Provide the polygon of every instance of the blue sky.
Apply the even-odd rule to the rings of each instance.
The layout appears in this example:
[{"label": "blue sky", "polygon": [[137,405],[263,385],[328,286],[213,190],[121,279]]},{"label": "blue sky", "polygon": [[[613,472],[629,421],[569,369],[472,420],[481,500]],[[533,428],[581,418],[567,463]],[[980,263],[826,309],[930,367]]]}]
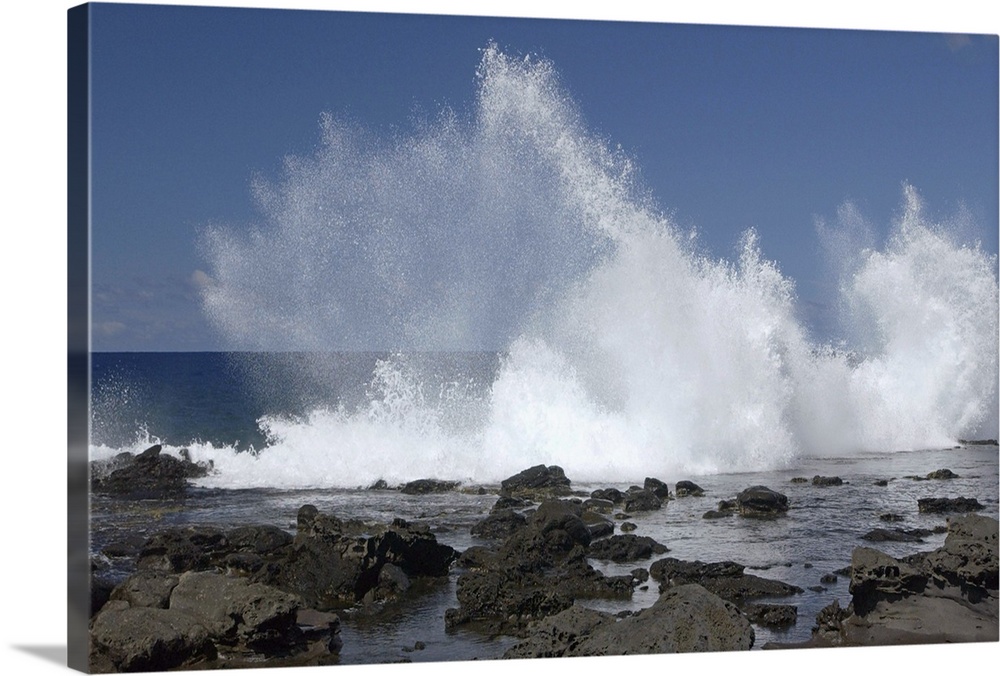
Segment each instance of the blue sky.
[{"label": "blue sky", "polygon": [[997,36],[683,25],[567,20],[500,19],[221,8],[96,5],[93,17],[93,350],[214,350],[229,346],[206,321],[197,294],[211,269],[197,249],[199,232],[217,222],[239,231],[262,221],[250,191],[255,175],[277,181],[285,155],[310,156],[319,145],[322,112],[358,124],[379,138],[411,133],[415,118],[449,107],[461,116],[471,114],[481,50],[492,40],[507,54],[535,54],[551,61],[591,132],[633,158],[655,203],[683,227],[697,227],[703,246],[714,256],[731,258],[743,230],[757,228],[763,253],[795,281],[804,321],[822,338],[830,329],[830,280],[824,275],[815,218],[835,219],[838,206],[852,200],[883,237],[901,204],[903,182],[914,185],[932,212],[947,217],[962,205],[972,215],[972,233],[987,251],[997,252]]}]

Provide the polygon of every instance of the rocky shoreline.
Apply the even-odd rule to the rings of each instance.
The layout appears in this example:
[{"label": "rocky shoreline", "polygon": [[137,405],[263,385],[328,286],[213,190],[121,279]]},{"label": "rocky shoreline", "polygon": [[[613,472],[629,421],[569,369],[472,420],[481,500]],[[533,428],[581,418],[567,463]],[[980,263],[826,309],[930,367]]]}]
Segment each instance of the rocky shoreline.
[{"label": "rocky shoreline", "polygon": [[[581,495],[560,467],[538,465],[503,481],[490,512],[471,527],[471,534],[486,543],[459,550],[437,541],[428,524],[395,519],[386,524],[343,519],[308,504],[299,507],[293,533],[268,524],[225,529],[206,526],[161,529],[135,545],[114,541],[104,549],[131,562],[134,573],[112,585],[94,568],[91,593],[91,670],[101,672],[335,664],[340,661],[342,612],[401,610],[426,591],[456,578],[455,600],[441,619],[443,632],[461,629],[517,639],[504,658],[746,650],[756,645],[755,627],[783,627],[801,620],[815,621],[810,641],[788,644],[768,643],[764,648],[854,646],[998,640],[997,519],[976,514],[984,508],[973,498],[940,498],[912,506],[914,511],[949,514],[943,547],[897,559],[870,547],[856,546],[848,566],[837,572],[850,578],[851,603],[844,609],[835,601],[813,618],[800,618],[795,601],[802,588],[747,573],[744,565],[731,561],[686,561],[671,557],[667,546],[635,531],[631,516],[666,508],[669,502],[703,494],[695,483],[681,480],[673,486],[651,477],[625,491],[608,487]],[[156,448],[91,465],[92,491],[113,498],[174,498],[187,490],[188,482],[212,468],[168,455]],[[751,486],[722,501],[703,518],[789,519],[789,498],[768,486]],[[580,606],[578,599],[627,599],[654,584],[660,593],[650,606],[636,611],[604,612]],[[459,489],[456,483],[427,479],[397,487],[414,497]],[[885,528],[870,532],[867,541],[921,541],[924,531]],[[607,575],[590,562],[607,561],[631,567],[629,574]],[[814,490],[836,490],[841,478],[814,476]],[[912,479],[944,481],[955,474],[940,469],[933,477]],[[885,514],[884,522],[899,520],[901,515]]]}]

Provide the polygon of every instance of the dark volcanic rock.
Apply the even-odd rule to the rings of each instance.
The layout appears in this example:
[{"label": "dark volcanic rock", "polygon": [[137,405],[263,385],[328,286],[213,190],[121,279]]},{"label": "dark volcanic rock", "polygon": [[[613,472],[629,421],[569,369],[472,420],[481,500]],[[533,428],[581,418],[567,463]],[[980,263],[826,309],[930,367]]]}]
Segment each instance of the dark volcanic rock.
[{"label": "dark volcanic rock", "polygon": [[178,583],[180,576],[156,571],[139,571],[115,587],[110,596],[110,600],[126,601],[133,607],[168,608],[171,593]]},{"label": "dark volcanic rock", "polygon": [[777,596],[787,596],[803,592],[801,588],[778,581],[744,573],[744,566],[733,562],[704,563],[700,561],[689,562],[671,558],[665,558],[654,562],[650,568],[650,576],[660,583],[661,592],[671,587],[683,584],[697,583],[726,600],[740,604],[746,599]]},{"label": "dark volcanic rock", "polygon": [[231,577],[212,572],[191,572],[181,575],[170,596],[169,609],[186,613],[195,618],[219,641],[244,645],[252,649],[289,645],[299,639],[296,614],[303,604],[300,598],[266,585],[253,583],[244,578]]},{"label": "dark volcanic rock", "polygon": [[622,504],[625,498],[625,494],[620,490],[613,488],[605,488],[603,489],[594,490],[591,494],[591,498],[607,500],[615,504]]},{"label": "dark volcanic rock", "polygon": [[637,525],[635,523],[627,521],[623,521],[620,526],[620,530],[626,533],[633,532],[637,529]]},{"label": "dark volcanic rock", "polygon": [[162,671],[183,667],[190,667],[200,662],[216,659],[217,651],[207,629],[195,618],[185,613],[162,608],[130,607],[126,601],[109,601],[93,620],[90,631],[91,641],[91,665],[105,661],[115,671]]},{"label": "dark volcanic rock", "polygon": [[660,509],[662,505],[662,501],[651,490],[639,489],[637,490],[631,490],[626,493],[624,500],[624,508],[626,512],[650,511]]},{"label": "dark volcanic rock", "polygon": [[843,484],[843,480],[839,477],[828,477],[817,475],[810,480],[813,486],[838,486]]},{"label": "dark volcanic rock", "polygon": [[612,501],[598,498],[589,498],[583,502],[584,509],[603,514],[610,514],[614,512],[614,504]]},{"label": "dark volcanic rock", "polygon": [[668,485],[664,482],[656,478],[646,477],[644,480],[643,489],[651,491],[662,500],[669,500],[671,497]]},{"label": "dark volcanic rock", "polygon": [[211,468],[210,464],[193,463],[189,460],[161,453],[161,447],[158,443],[134,457],[126,452],[106,461],[95,461],[91,463],[91,489],[97,493],[133,499],[171,498],[184,494],[190,479],[206,476]]},{"label": "dark volcanic rock", "polygon": [[90,610],[89,617],[92,618],[99,612],[110,599],[116,585],[111,580],[98,576],[92,576],[90,587]]},{"label": "dark volcanic rock", "polygon": [[904,520],[903,516],[893,513],[884,513],[879,515],[879,520],[886,522],[899,522]]},{"label": "dark volcanic rock", "polygon": [[666,590],[651,607],[619,620],[609,614],[574,606],[539,623],[528,639],[507,651],[505,658],[647,654],[736,650],[750,650],[756,637],[748,620],[734,605],[723,600],[696,584],[690,584]]},{"label": "dark volcanic rock", "polygon": [[430,479],[419,479],[414,481],[408,482],[401,487],[400,492],[411,495],[419,495],[446,492],[453,490],[459,485],[459,482]]},{"label": "dark volcanic rock", "polygon": [[101,553],[110,558],[136,558],[147,540],[145,536],[134,534],[130,534],[110,543],[101,549]]},{"label": "dark volcanic rock", "polygon": [[898,528],[889,530],[887,529],[877,528],[865,534],[860,538],[868,541],[879,542],[923,542],[923,538],[931,532],[921,529],[911,529],[907,530]]},{"label": "dark volcanic rock", "polygon": [[703,489],[695,483],[688,480],[677,481],[675,488],[675,493],[678,498],[682,497],[693,496],[697,497],[705,495]]},{"label": "dark volcanic rock", "polygon": [[769,517],[784,514],[788,509],[788,501],[786,496],[763,486],[753,486],[738,494],[736,500],[740,516],[759,517]]},{"label": "dark volcanic rock", "polygon": [[703,518],[708,519],[722,518],[723,517],[730,516],[737,513],[739,508],[736,500],[721,500],[716,510],[710,510],[703,515]]},{"label": "dark volcanic rock", "polygon": [[957,498],[927,498],[918,500],[918,511],[923,513],[972,512],[982,510],[983,506],[974,498],[959,497]]},{"label": "dark volcanic rock", "polygon": [[546,547],[561,551],[567,551],[577,545],[587,547],[592,539],[589,529],[581,516],[583,512],[581,505],[566,501],[553,499],[544,501],[538,508],[532,516],[531,525],[537,533],[547,538]]},{"label": "dark volcanic rock", "polygon": [[502,495],[545,497],[569,495],[571,482],[566,476],[562,468],[557,466],[536,465],[508,478],[501,482],[501,491]]},{"label": "dark volcanic rock", "polygon": [[607,537],[613,535],[615,527],[613,523],[603,518],[596,516],[594,513],[585,511],[582,516],[590,532],[592,541]]},{"label": "dark volcanic rock", "polygon": [[797,619],[797,607],[789,605],[748,603],[741,608],[752,624],[770,627],[786,627],[796,623]]},{"label": "dark volcanic rock", "polygon": [[362,599],[374,588],[385,582],[379,575],[386,564],[394,564],[409,577],[441,577],[446,575],[457,554],[453,548],[440,544],[426,526],[413,524],[397,519],[380,533],[371,536],[346,534],[338,526],[348,529],[339,520],[320,514],[304,519],[300,509],[300,523],[304,527],[297,535],[293,546],[286,555],[269,562],[253,579],[299,595],[311,607],[326,610],[352,605]]},{"label": "dark volcanic rock", "polygon": [[276,666],[328,663],[340,648],[339,617],[304,609],[300,598],[266,585],[253,583],[245,578],[204,571],[172,576],[140,572],[115,589],[116,598],[108,602],[91,624],[91,648],[90,663],[92,671],[122,671],[233,667],[258,665],[263,662]]},{"label": "dark volcanic rock", "polygon": [[975,514],[956,518],[951,522],[945,544],[934,551],[920,553],[897,559],[871,548],[855,548],[852,557],[850,589],[852,600],[848,609],[841,609],[837,603],[820,612],[809,646],[843,645],[859,646],[980,641],[996,641],[998,633],[998,521]]},{"label": "dark volcanic rock", "polygon": [[462,568],[484,568],[496,562],[497,554],[493,549],[482,546],[472,546],[462,552],[456,560],[455,565]]},{"label": "dark volcanic rock", "polygon": [[512,509],[501,509],[493,511],[486,517],[472,526],[471,534],[477,537],[492,539],[501,539],[505,538],[528,523],[526,517]]},{"label": "dark volcanic rock", "polygon": [[589,551],[589,555],[594,558],[619,562],[624,562],[650,558],[654,554],[660,554],[669,551],[665,546],[648,537],[625,534],[611,537],[591,544]]},{"label": "dark volcanic rock", "polygon": [[247,526],[228,531],[207,527],[173,528],[153,535],[142,548],[136,566],[140,572],[172,574],[219,569],[237,572],[250,577],[252,581],[270,585],[302,597],[307,605],[322,610],[353,605],[375,587],[388,585],[393,590],[401,586],[399,577],[389,579],[380,572],[387,563],[396,566],[408,577],[445,577],[456,554],[453,548],[438,543],[427,527],[397,519],[388,525],[341,521],[334,516],[321,513],[312,505],[304,505],[297,514],[297,534],[294,538],[280,529],[270,526]]},{"label": "dark volcanic rock", "polygon": [[266,554],[287,546],[293,542],[293,537],[287,532],[275,526],[245,526],[226,531],[226,538],[230,547],[237,551],[250,552],[257,554]]},{"label": "dark volcanic rock", "polygon": [[529,507],[533,504],[530,500],[511,496],[505,496],[501,495],[494,504],[491,509],[491,512],[494,512],[506,509],[523,509]]},{"label": "dark volcanic rock", "polygon": [[888,480],[884,479],[878,479],[873,482],[873,485],[880,487],[884,487],[888,486]]},{"label": "dark volcanic rock", "polygon": [[933,480],[940,479],[948,479],[961,478],[949,469],[945,468],[931,472],[927,475],[927,479]]},{"label": "dark volcanic rock", "polygon": [[477,566],[459,576],[456,595],[460,607],[447,610],[445,626],[452,627],[474,623],[493,633],[522,634],[530,622],[558,613],[570,607],[576,598],[605,597],[628,598],[637,582],[632,576],[606,577],[586,563],[586,551],[591,542],[591,532],[582,517],[584,513],[581,505],[569,501],[545,500],[531,516],[526,526],[517,530],[506,539],[495,554],[476,557]]},{"label": "dark volcanic rock", "polygon": [[140,551],[136,566],[140,570],[155,570],[164,572],[177,573],[192,570],[203,570],[214,567],[223,556],[231,551],[224,531],[218,528],[201,526],[192,526],[184,528],[171,528],[155,534],[148,540]]},{"label": "dark volcanic rock", "polygon": [[936,581],[945,580],[948,584],[959,587],[970,599],[984,596],[983,590],[991,593],[995,598],[998,587],[998,520],[978,515],[968,515],[952,519],[948,526],[948,533],[944,546],[927,554],[911,557],[927,569]]}]

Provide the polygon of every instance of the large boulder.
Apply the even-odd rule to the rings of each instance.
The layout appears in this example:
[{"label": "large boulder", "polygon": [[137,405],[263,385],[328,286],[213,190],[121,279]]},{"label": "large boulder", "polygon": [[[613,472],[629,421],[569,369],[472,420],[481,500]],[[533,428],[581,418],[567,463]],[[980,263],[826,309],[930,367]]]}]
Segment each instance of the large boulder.
[{"label": "large boulder", "polygon": [[729,602],[742,603],[747,600],[765,597],[782,597],[804,592],[801,588],[783,582],[744,573],[744,566],[730,561],[710,563],[684,561],[673,558],[666,558],[655,561],[650,568],[650,576],[660,583],[661,592],[675,586],[687,584],[699,584]]},{"label": "large boulder", "polygon": [[651,511],[660,509],[662,505],[662,500],[652,490],[646,489],[631,489],[625,494],[624,501],[624,510],[628,512]]},{"label": "large boulder", "polygon": [[927,474],[926,478],[930,480],[946,480],[960,478],[956,473],[947,468],[943,468],[931,472]]},{"label": "large boulder", "polygon": [[592,543],[589,550],[589,555],[593,558],[618,562],[626,562],[649,558],[655,554],[661,554],[668,551],[667,547],[649,537],[630,534],[617,535]]},{"label": "large boulder", "polygon": [[746,603],[741,608],[752,624],[768,627],[787,627],[796,623],[797,619],[797,607],[792,605],[757,603]]},{"label": "large boulder", "polygon": [[963,512],[972,512],[982,510],[983,506],[975,498],[959,497],[957,498],[932,498],[918,499],[918,511],[922,513],[940,513]]},{"label": "large boulder", "polygon": [[570,491],[571,481],[567,478],[562,468],[558,466],[536,465],[506,479],[501,482],[501,495],[524,497],[531,497],[537,499],[568,495]]},{"label": "large boulder", "polygon": [[974,514],[954,519],[949,525],[949,532],[944,545],[933,551],[916,554],[899,559],[870,548],[855,548],[849,573],[852,601],[846,609],[834,604],[824,609],[817,618],[810,646],[844,645],[851,646],[996,641],[998,634],[998,523],[995,519]]},{"label": "large boulder", "polygon": [[[388,525],[343,521],[332,515],[320,513],[313,505],[305,505],[298,511],[296,536],[272,526],[246,526],[226,531],[210,527],[171,528],[154,534],[141,549],[137,562],[137,570],[153,573],[169,574],[220,569],[247,576],[251,581],[271,585],[302,597],[308,606],[323,610],[346,607],[360,601],[374,587],[391,583],[395,589],[400,586],[379,573],[385,564],[394,564],[408,577],[444,577],[457,553],[449,546],[438,543],[426,525],[411,524],[399,519]],[[395,594],[382,594],[386,599]]]},{"label": "large boulder", "polygon": [[194,463],[189,460],[162,453],[162,446],[158,443],[137,455],[122,453],[109,460],[91,462],[91,489],[97,493],[132,499],[146,499],[178,497],[184,493],[191,479],[206,476],[211,469],[211,465],[206,463]]},{"label": "large boulder", "polygon": [[688,480],[681,480],[676,483],[675,488],[677,498],[691,496],[698,497],[704,495],[704,491],[700,486],[693,482]]},{"label": "large boulder", "polygon": [[247,579],[204,570],[174,576],[151,572],[138,572],[115,589],[115,596],[95,617],[91,625],[91,671],[106,672],[253,666],[265,661],[268,665],[285,666],[330,663],[340,649],[339,617],[303,607],[299,597]]},{"label": "large boulder", "polygon": [[923,538],[932,533],[925,529],[903,529],[899,528],[891,529],[876,528],[861,536],[861,539],[874,542],[923,542]]},{"label": "large boulder", "polygon": [[622,504],[625,498],[625,493],[613,487],[598,489],[591,492],[591,498],[596,499],[609,501],[613,504]]},{"label": "large boulder", "polygon": [[920,557],[921,563],[936,581],[943,581],[962,590],[966,596],[982,598],[998,589],[998,521],[992,518],[974,514],[951,520],[944,546]]},{"label": "large boulder", "polygon": [[644,478],[643,489],[651,491],[662,500],[669,500],[671,497],[668,484],[659,479],[651,477]]},{"label": "large boulder", "polygon": [[453,490],[459,485],[460,482],[431,479],[420,479],[405,483],[400,489],[401,493],[412,495],[421,495],[446,492]]},{"label": "large boulder", "polygon": [[225,555],[231,552],[225,532],[219,528],[203,526],[191,526],[166,529],[151,536],[140,550],[137,563],[137,569],[173,573],[214,568]]},{"label": "large boulder", "polygon": [[636,584],[632,575],[607,577],[587,564],[586,553],[593,537],[584,519],[581,505],[569,501],[545,500],[531,516],[527,523],[508,536],[495,553],[477,550],[475,556],[463,557],[462,562],[468,569],[458,578],[456,595],[459,606],[446,611],[446,626],[450,628],[470,624],[476,625],[489,633],[523,635],[530,623],[567,609],[579,598],[605,597],[628,598]]},{"label": "large boulder", "polygon": [[492,512],[471,527],[471,534],[479,538],[494,539],[503,539],[527,524],[527,518],[513,509],[508,509],[493,510]]},{"label": "large boulder", "polygon": [[128,602],[131,607],[145,607],[165,609],[169,607],[170,595],[179,582],[179,576],[158,571],[139,571],[125,580],[114,588],[110,595],[110,600],[119,600]]},{"label": "large boulder", "polygon": [[298,639],[297,612],[303,605],[300,598],[266,585],[249,582],[246,578],[232,577],[212,572],[189,572],[181,575],[170,596],[170,609],[186,613],[195,618],[219,642],[244,645],[252,649],[270,646],[288,645]]},{"label": "large boulder", "polygon": [[299,531],[292,546],[281,557],[272,559],[253,579],[302,596],[309,606],[323,610],[347,607],[359,602],[373,589],[384,582],[380,577],[382,566],[392,564],[411,577],[445,577],[457,554],[452,547],[438,543],[427,527],[397,519],[381,532],[371,536],[354,534],[352,527],[333,517],[319,513],[306,505],[299,512]]},{"label": "large boulder", "polygon": [[786,496],[767,487],[758,485],[746,489],[738,494],[736,499],[739,515],[747,517],[771,517],[783,514],[788,511],[788,500]]},{"label": "large boulder", "polygon": [[138,671],[162,671],[179,668],[189,668],[201,662],[215,659],[217,651],[207,628],[194,616],[175,610],[147,607],[131,607],[127,601],[115,600],[108,602],[96,616],[91,625],[91,665],[109,664],[112,670],[125,672]]},{"label": "large boulder", "polygon": [[663,593],[654,604],[633,616],[618,620],[612,615],[574,606],[539,623],[528,639],[507,651],[504,658],[616,655],[749,650],[755,641],[754,631],[746,617],[734,606],[695,584],[670,589]]}]

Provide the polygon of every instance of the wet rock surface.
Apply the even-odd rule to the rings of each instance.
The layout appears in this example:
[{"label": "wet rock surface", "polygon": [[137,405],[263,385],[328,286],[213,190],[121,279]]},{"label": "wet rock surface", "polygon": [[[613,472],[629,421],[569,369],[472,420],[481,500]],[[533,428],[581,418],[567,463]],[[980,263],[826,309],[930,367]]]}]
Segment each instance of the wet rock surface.
[{"label": "wet rock surface", "polygon": [[647,477],[644,479],[643,488],[645,490],[652,491],[661,501],[671,499],[671,494],[669,490],[669,486],[666,483],[659,479],[651,477]]},{"label": "wet rock surface", "polygon": [[652,606],[621,620],[612,615],[575,606],[539,623],[528,639],[506,652],[504,658],[614,655],[749,650],[754,643],[755,635],[749,621],[739,609],[696,584],[688,584],[664,591]]},{"label": "wet rock surface", "polygon": [[661,554],[668,551],[667,547],[649,537],[630,534],[614,535],[614,536],[592,543],[589,549],[589,556],[594,558],[619,562],[625,562],[651,558],[655,554]]},{"label": "wet rock surface", "polygon": [[898,559],[874,549],[863,547],[855,549],[849,571],[851,602],[846,609],[835,602],[819,613],[811,640],[803,646],[862,646],[982,641],[996,641],[998,634],[998,525],[997,519],[976,515],[967,515],[952,519],[944,545],[932,551],[919,553]]},{"label": "wet rock surface", "polygon": [[890,529],[876,528],[861,536],[862,540],[877,542],[923,542],[925,537],[932,534],[932,531],[924,529],[902,529],[900,528]]},{"label": "wet rock surface", "polygon": [[304,605],[299,597],[244,578],[206,571],[185,573],[178,576],[139,573],[116,587],[113,597],[93,619],[91,625],[91,669],[96,672],[123,671],[154,671],[222,666],[241,666],[267,658],[272,664],[287,663],[318,664],[334,662],[341,645],[339,637],[339,617],[329,614],[322,626],[310,625],[299,617]]},{"label": "wet rock surface", "polygon": [[736,503],[739,514],[746,517],[768,518],[785,514],[788,510],[788,501],[787,496],[764,486],[753,486],[739,493],[736,498]]},{"label": "wet rock surface", "polygon": [[752,624],[771,627],[788,627],[797,621],[798,610],[796,606],[779,604],[747,603],[741,608]]},{"label": "wet rock surface", "polygon": [[623,503],[625,511],[632,513],[636,512],[657,510],[661,508],[663,503],[653,490],[636,488],[631,489],[625,494]]},{"label": "wet rock surface", "polygon": [[524,497],[529,497],[536,499],[568,495],[570,491],[571,481],[566,476],[562,468],[558,466],[536,465],[506,479],[501,482],[501,495]]},{"label": "wet rock surface", "polygon": [[162,445],[156,444],[137,455],[123,453],[108,460],[91,462],[91,490],[95,493],[130,499],[147,499],[173,497],[183,494],[189,486],[189,480],[206,476],[212,468],[208,463],[193,463],[189,460],[162,453]]},{"label": "wet rock surface", "polygon": [[659,583],[661,592],[673,586],[695,583],[726,600],[735,603],[742,603],[747,600],[768,597],[783,597],[803,592],[801,588],[783,582],[744,573],[745,566],[730,561],[711,563],[706,563],[699,561],[684,561],[673,558],[665,558],[654,562],[649,569],[650,576]]},{"label": "wet rock surface", "polygon": [[675,488],[675,493],[678,498],[690,496],[699,497],[704,495],[704,491],[700,486],[693,482],[688,480],[681,480],[676,483]]},{"label": "wet rock surface", "polygon": [[957,498],[927,498],[918,500],[918,511],[922,513],[942,513],[966,512],[981,511],[983,507],[976,498],[959,497]]},{"label": "wet rock surface", "polygon": [[591,532],[582,517],[583,506],[569,501],[551,499],[543,502],[531,517],[527,525],[511,534],[492,555],[480,555],[473,566],[458,578],[456,595],[459,606],[446,611],[445,620],[448,627],[471,625],[488,634],[506,634],[522,636],[531,622],[556,614],[571,607],[576,598],[630,597],[636,581],[631,575],[607,577],[590,566],[585,559],[592,540]]},{"label": "wet rock surface", "polygon": [[405,483],[400,489],[400,492],[411,495],[419,495],[445,492],[453,490],[459,485],[459,482],[453,481],[447,481],[432,479],[421,479]]}]

